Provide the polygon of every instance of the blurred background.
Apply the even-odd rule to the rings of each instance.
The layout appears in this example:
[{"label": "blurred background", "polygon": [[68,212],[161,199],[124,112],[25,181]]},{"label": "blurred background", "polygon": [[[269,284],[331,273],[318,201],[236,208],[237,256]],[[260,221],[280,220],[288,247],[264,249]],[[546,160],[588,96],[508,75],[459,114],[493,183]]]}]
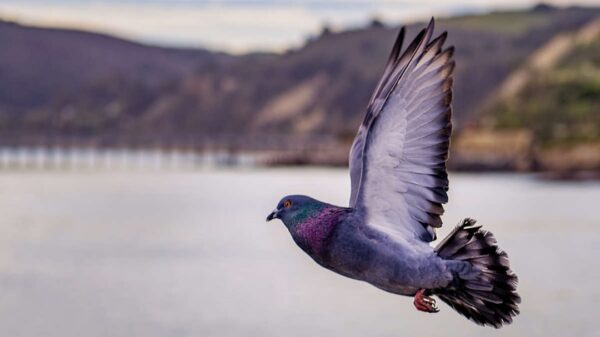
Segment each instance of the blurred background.
[{"label": "blurred background", "polygon": [[[600,218],[596,210],[600,195],[600,3],[596,1],[437,1],[337,0],[333,1],[69,0],[3,0],[0,7],[0,334],[8,336],[450,336],[599,336],[595,306],[599,301],[597,259],[600,255]],[[283,194],[305,194],[343,206],[349,198],[348,151],[400,25],[407,25],[410,40],[432,16],[436,16],[436,32],[449,31],[448,43],[456,47],[452,149],[450,159],[450,200],[439,237],[443,237],[463,217],[474,217],[495,233],[520,278],[522,313],[511,326],[498,330],[475,326],[444,305],[436,316],[416,312],[411,299],[392,295],[321,269],[294,245],[282,224],[263,221]]]}]

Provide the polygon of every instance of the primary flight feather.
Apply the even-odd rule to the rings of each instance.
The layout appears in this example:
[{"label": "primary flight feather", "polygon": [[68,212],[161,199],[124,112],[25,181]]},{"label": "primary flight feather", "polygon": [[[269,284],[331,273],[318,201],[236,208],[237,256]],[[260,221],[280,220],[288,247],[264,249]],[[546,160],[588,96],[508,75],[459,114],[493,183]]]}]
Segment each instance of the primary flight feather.
[{"label": "primary flight feather", "polygon": [[518,314],[520,298],[516,291],[517,276],[511,271],[506,253],[499,249],[492,233],[485,231],[471,219],[465,219],[441,242],[434,248],[428,243],[436,239],[435,229],[442,226],[443,205],[447,202],[448,179],[446,168],[451,130],[452,75],[454,67],[453,47],[445,48],[446,32],[433,39],[434,19],[422,30],[405,50],[401,52],[405,29],[401,29],[381,78],[374,91],[351,149],[349,163],[352,186],[349,207],[337,207],[306,196],[292,195],[284,197],[266,220],[281,219],[297,245],[322,266],[347,277],[364,281],[391,293],[414,297],[414,305],[419,311],[438,312],[434,294],[461,314],[478,324],[498,327],[512,322],[512,318]]}]

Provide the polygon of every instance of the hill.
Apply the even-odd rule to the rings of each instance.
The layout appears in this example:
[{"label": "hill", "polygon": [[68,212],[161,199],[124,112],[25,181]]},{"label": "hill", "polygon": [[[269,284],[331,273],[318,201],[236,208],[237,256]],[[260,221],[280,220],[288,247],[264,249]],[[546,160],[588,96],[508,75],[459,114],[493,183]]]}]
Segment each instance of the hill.
[{"label": "hill", "polygon": [[[575,33],[560,33],[534,54],[498,88],[496,96],[482,112],[473,128],[464,132],[459,138],[457,145],[457,152],[468,151],[473,157],[474,161],[484,165],[475,153],[479,152],[496,153],[496,163],[502,162],[510,168],[537,169],[556,172],[563,175],[575,170],[587,170],[591,171],[600,169],[600,19],[596,19]],[[501,143],[499,134],[521,135],[521,145]],[[496,140],[493,145],[480,141],[486,138],[492,138]],[[512,137],[512,143],[520,137]]]},{"label": "hill", "polygon": [[117,133],[122,132],[117,125],[127,124],[143,115],[165,88],[180,82],[186,75],[216,64],[226,63],[235,58],[225,54],[199,50],[170,49],[144,45],[97,33],[63,29],[42,28],[23,26],[16,23],[0,21],[0,74],[0,135],[3,143],[43,142],[50,138],[59,139],[75,135],[90,139],[112,130]]},{"label": "hill", "polygon": [[[321,35],[309,39],[303,47],[280,54],[256,54],[236,56],[202,50],[180,50],[147,46],[99,34],[69,30],[34,28],[6,22],[0,24],[0,45],[12,47],[0,49],[0,145],[67,143],[100,145],[171,146],[283,149],[321,145],[328,142],[348,144],[358,125],[373,87],[378,78],[398,28],[375,23],[369,27],[339,32],[324,30]],[[454,120],[457,129],[476,122],[480,112],[489,98],[511,73],[535,51],[559,33],[575,31],[600,15],[600,9],[539,7],[528,11],[504,12],[441,19],[437,21],[437,32],[449,30],[449,43],[456,46],[456,62]],[[409,39],[424,24],[408,25]]]}]

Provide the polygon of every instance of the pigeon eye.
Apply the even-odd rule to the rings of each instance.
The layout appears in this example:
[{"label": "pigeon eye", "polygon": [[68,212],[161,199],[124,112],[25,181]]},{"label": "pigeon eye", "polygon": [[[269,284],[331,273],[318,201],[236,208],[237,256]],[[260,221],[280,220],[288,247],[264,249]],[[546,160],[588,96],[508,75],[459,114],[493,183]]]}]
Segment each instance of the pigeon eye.
[{"label": "pigeon eye", "polygon": [[285,200],[283,204],[284,207],[286,208],[290,208],[292,204],[290,200]]}]

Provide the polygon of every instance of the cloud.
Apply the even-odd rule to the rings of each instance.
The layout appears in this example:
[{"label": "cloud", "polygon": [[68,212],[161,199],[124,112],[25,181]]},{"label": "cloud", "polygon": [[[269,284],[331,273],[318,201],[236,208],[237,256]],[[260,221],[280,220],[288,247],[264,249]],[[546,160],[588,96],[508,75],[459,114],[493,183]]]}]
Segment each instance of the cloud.
[{"label": "cloud", "polygon": [[[205,1],[185,0],[167,1],[163,0],[111,1],[42,1],[22,0],[17,2],[5,1],[0,4],[0,16],[33,25],[66,27],[104,32],[149,43],[177,46],[206,47],[244,53],[250,50],[282,50],[301,43],[309,35],[316,34],[324,22],[339,28],[363,24],[375,15],[389,22],[397,23],[422,19],[432,15],[444,15],[462,11],[483,11],[491,8],[523,6],[528,2],[513,0],[498,2],[486,0],[464,0],[459,7],[454,1],[437,0],[409,1],[391,1],[341,0],[325,2],[317,1],[292,2],[283,0],[257,1],[221,0]],[[560,0],[553,2],[566,3]]]},{"label": "cloud", "polygon": [[319,19],[302,7],[292,6],[268,8],[258,7],[225,7],[217,5],[207,5],[199,6],[187,4],[166,5],[154,3],[139,5],[129,3],[121,4],[88,3],[80,4],[47,4],[43,3],[27,4],[0,4],[0,13],[6,18],[28,24],[47,26],[57,26],[99,31],[147,42],[169,45],[194,46],[208,46],[214,48],[241,51],[252,49],[278,49],[290,44],[299,43],[305,35],[314,32],[320,24]]}]

